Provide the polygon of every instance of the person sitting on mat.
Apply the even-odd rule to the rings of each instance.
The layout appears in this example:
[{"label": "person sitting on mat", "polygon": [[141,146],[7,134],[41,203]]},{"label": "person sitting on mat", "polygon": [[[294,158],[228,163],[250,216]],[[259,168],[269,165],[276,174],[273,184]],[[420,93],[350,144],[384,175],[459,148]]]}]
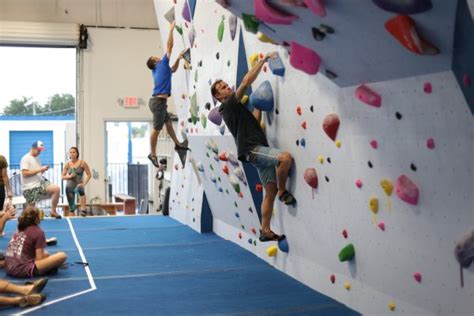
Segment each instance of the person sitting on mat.
[{"label": "person sitting on mat", "polygon": [[183,57],[182,52],[178,57],[172,67],[168,66],[173,46],[173,33],[175,26],[174,20],[170,25],[168,37],[166,53],[162,57],[152,56],[147,60],[147,66],[152,72],[154,83],[154,87],[153,94],[149,101],[149,107],[153,115],[153,128],[150,134],[150,152],[148,158],[156,168],[160,168],[156,153],[157,140],[160,132],[164,125],[166,125],[167,132],[175,144],[175,149],[183,161],[183,152],[185,153],[187,149],[188,143],[186,139],[180,143],[177,138],[167,109],[167,100],[171,94],[171,83],[172,75],[178,68],[179,62]]},{"label": "person sitting on mat", "polygon": [[9,204],[5,204],[3,209],[0,212],[0,237],[2,237],[5,235],[4,230],[5,225],[7,221],[15,218],[16,211],[15,207]]},{"label": "person sitting on mat", "polygon": [[27,207],[18,218],[18,230],[14,234],[8,245],[5,255],[5,269],[7,274],[12,277],[22,278],[38,276],[57,272],[57,269],[67,260],[67,255],[63,252],[58,252],[51,255],[43,249],[47,246],[44,230],[39,227],[40,221],[40,215],[38,210],[34,207]]},{"label": "person sitting on mat", "polygon": [[275,148],[269,147],[266,136],[260,125],[261,111],[256,109],[252,113],[240,102],[246,91],[256,79],[266,61],[270,58],[275,58],[277,53],[270,53],[257,63],[254,66],[244,77],[235,93],[230,86],[222,80],[218,80],[213,83],[211,87],[211,92],[214,97],[222,103],[218,109],[221,114],[226,125],[233,136],[237,146],[239,160],[244,161],[249,161],[257,170],[261,181],[265,189],[265,192],[262,204],[262,219],[260,237],[261,242],[281,239],[280,236],[271,231],[270,224],[273,208],[274,200],[278,193],[279,200],[288,205],[293,205],[297,202],[292,194],[287,191],[286,186],[286,182],[292,161],[292,157],[290,153],[281,151]]},{"label": "person sitting on mat", "polygon": [[[76,210],[76,205],[75,201],[76,197],[77,192],[79,196],[80,209],[79,207],[81,217],[82,216],[87,216],[86,204],[85,187],[91,178],[91,174],[90,169],[86,161],[79,159],[79,152],[77,147],[71,147],[69,151],[69,156],[70,160],[65,163],[62,175],[62,179],[67,180],[66,185],[66,194],[69,206],[70,211],[73,212]],[[84,179],[84,172],[86,176]]]},{"label": "person sitting on mat", "polygon": [[4,293],[19,294],[19,296],[0,296],[0,306],[18,306],[22,308],[38,305],[42,303],[45,300],[46,296],[40,293],[48,282],[48,278],[42,278],[32,282],[28,282],[24,285],[19,285],[0,279],[0,293]]}]

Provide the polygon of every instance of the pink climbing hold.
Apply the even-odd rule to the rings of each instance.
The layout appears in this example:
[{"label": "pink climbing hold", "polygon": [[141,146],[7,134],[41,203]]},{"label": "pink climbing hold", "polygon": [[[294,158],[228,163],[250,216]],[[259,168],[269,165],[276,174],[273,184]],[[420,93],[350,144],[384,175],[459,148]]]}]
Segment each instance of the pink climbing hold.
[{"label": "pink climbing hold", "polygon": [[429,140],[428,138],[426,144],[429,149],[434,149],[435,147],[435,143],[433,138],[429,138]]},{"label": "pink climbing hold", "polygon": [[307,127],[306,121],[303,121],[301,125],[303,129],[306,129]]},{"label": "pink climbing hold", "polygon": [[465,87],[470,87],[472,83],[471,80],[470,76],[468,74],[464,74],[463,79],[464,88]]},{"label": "pink climbing hold", "polygon": [[335,141],[338,129],[340,124],[340,120],[336,114],[333,113],[328,115],[324,118],[323,125],[323,129],[328,136],[334,141]]},{"label": "pink climbing hold", "polygon": [[413,278],[419,283],[421,283],[422,277],[421,273],[420,272],[417,272],[413,273]]},{"label": "pink climbing hold", "polygon": [[383,231],[385,231],[385,225],[383,221],[382,221],[380,222],[379,222],[377,226]]},{"label": "pink climbing hold", "polygon": [[317,53],[312,50],[301,45],[296,42],[291,42],[291,47],[290,64],[295,68],[309,74],[315,74],[318,72],[321,62],[321,57]]},{"label": "pink climbing hold", "polygon": [[304,0],[304,3],[308,8],[310,10],[316,15],[321,17],[325,17],[326,16],[326,12],[325,5],[323,0]]},{"label": "pink climbing hold", "polygon": [[361,180],[359,179],[357,179],[355,183],[355,185],[359,188],[361,188],[363,184]]},{"label": "pink climbing hold", "polygon": [[428,94],[430,94],[432,91],[432,87],[431,83],[428,82],[424,84],[424,92]]},{"label": "pink climbing hold", "polygon": [[294,20],[298,19],[298,17],[294,15],[287,13],[273,7],[265,0],[254,0],[255,15],[260,21],[265,22],[271,24],[277,24],[288,25],[292,24]]},{"label": "pink climbing hold", "polygon": [[419,190],[416,184],[405,175],[401,175],[397,178],[395,186],[395,191],[398,197],[402,200],[408,203],[413,205],[417,205],[419,197]]},{"label": "pink climbing hold", "polygon": [[364,103],[376,107],[380,107],[381,105],[381,96],[371,89],[365,85],[363,84],[356,89],[355,93],[357,98]]},{"label": "pink climbing hold", "polygon": [[314,168],[307,168],[304,173],[304,179],[308,185],[315,189],[318,187],[318,179],[316,171]]},{"label": "pink climbing hold", "polygon": [[376,140],[371,140],[370,142],[370,146],[374,149],[377,149],[378,148],[378,144]]}]

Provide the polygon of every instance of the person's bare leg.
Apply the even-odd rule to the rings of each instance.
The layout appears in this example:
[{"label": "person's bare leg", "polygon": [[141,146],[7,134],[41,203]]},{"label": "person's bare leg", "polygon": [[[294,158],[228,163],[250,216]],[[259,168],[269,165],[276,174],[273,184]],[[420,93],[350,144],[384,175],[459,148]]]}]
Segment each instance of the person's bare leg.
[{"label": "person's bare leg", "polygon": [[15,306],[19,305],[22,300],[22,297],[20,296],[16,296],[18,297],[0,297],[0,306],[8,306],[12,305]]},{"label": "person's bare leg", "polygon": [[3,236],[4,234],[4,228],[7,221],[16,217],[13,215],[12,214],[12,209],[10,208],[6,210],[5,210],[4,214],[1,216],[0,221],[0,236]]},{"label": "person's bare leg", "polygon": [[43,259],[37,260],[35,260],[35,264],[40,274],[44,274],[56,268],[57,268],[67,260],[67,255],[63,252],[58,252]]},{"label": "person's bare leg", "polygon": [[34,286],[33,284],[29,285],[18,285],[4,280],[0,280],[0,293],[12,293],[25,295],[30,294]]},{"label": "person's bare leg", "polygon": [[284,192],[286,191],[286,183],[288,176],[289,170],[291,166],[292,159],[291,155],[287,152],[282,152],[277,158],[279,163],[276,170],[277,177],[278,183],[278,195],[280,195]]},{"label": "person's bare leg", "polygon": [[57,215],[56,209],[57,209],[58,202],[59,200],[60,190],[59,186],[58,186],[54,184],[51,184],[46,187],[46,192],[50,194],[51,194],[51,214],[53,215]]},{"label": "person's bare leg", "polygon": [[180,143],[177,138],[172,124],[171,120],[168,120],[165,124],[167,131],[169,135],[175,144],[175,145],[179,145]]},{"label": "person's bare leg", "polygon": [[82,196],[80,196],[79,199],[80,208],[81,210],[85,210],[86,208],[86,196],[84,195]]},{"label": "person's bare leg", "polygon": [[150,134],[150,152],[151,156],[156,156],[156,151],[157,141],[160,131],[153,128]]},{"label": "person's bare leg", "polygon": [[265,186],[265,194],[262,203],[262,219],[261,228],[264,233],[267,233],[271,231],[270,227],[270,223],[273,211],[273,207],[275,199],[277,192],[277,187],[276,183],[270,182],[268,182]]}]

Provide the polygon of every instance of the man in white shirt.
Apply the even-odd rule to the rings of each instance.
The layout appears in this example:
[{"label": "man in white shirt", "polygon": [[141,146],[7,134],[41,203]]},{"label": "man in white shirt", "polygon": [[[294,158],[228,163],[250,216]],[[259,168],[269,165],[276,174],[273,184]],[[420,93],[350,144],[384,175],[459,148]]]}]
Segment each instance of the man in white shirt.
[{"label": "man in white shirt", "polygon": [[48,170],[49,166],[41,166],[41,162],[39,158],[40,153],[45,149],[43,142],[37,141],[32,144],[30,151],[22,157],[20,164],[21,172],[23,194],[29,206],[34,206],[36,202],[45,197],[51,196],[51,211],[50,215],[60,220],[61,217],[56,211],[60,193],[60,189],[59,186],[50,183],[47,179],[42,176],[44,172]]}]

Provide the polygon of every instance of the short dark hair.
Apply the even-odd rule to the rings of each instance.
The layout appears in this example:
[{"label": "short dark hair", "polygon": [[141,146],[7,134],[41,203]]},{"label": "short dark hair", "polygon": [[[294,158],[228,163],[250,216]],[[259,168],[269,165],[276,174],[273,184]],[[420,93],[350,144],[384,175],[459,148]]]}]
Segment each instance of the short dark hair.
[{"label": "short dark hair", "polygon": [[152,56],[150,57],[149,57],[146,63],[147,67],[151,70],[153,70],[154,69],[156,64],[154,60],[153,61],[153,56]]},{"label": "short dark hair", "polygon": [[77,158],[79,158],[80,154],[78,148],[73,146],[70,148],[70,150],[73,149],[75,150],[77,154]]},{"label": "short dark hair", "polygon": [[35,207],[31,207],[31,206],[26,208],[18,218],[18,229],[19,231],[23,231],[30,226],[35,225],[36,225],[36,221],[39,215],[39,210]]},{"label": "short dark hair", "polygon": [[217,85],[218,84],[224,80],[221,79],[216,80],[212,85],[211,88],[211,93],[213,97],[216,97],[217,92],[218,92],[216,87]]}]

